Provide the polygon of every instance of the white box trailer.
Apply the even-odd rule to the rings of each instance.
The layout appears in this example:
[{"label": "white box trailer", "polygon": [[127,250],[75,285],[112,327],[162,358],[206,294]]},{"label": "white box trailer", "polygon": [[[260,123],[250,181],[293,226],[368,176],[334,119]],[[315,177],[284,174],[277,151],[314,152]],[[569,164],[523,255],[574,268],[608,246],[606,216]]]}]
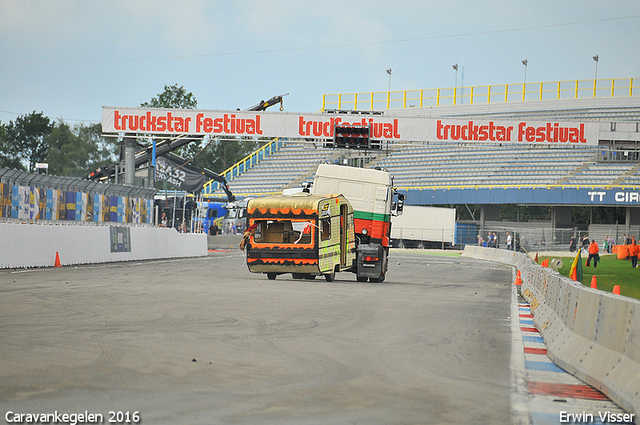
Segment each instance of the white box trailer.
[{"label": "white box trailer", "polygon": [[401,248],[406,247],[427,248],[425,247],[446,244],[455,245],[455,228],[456,210],[451,208],[447,208],[424,206],[417,206],[405,205],[402,216],[392,217],[391,236],[391,240],[392,246]]}]

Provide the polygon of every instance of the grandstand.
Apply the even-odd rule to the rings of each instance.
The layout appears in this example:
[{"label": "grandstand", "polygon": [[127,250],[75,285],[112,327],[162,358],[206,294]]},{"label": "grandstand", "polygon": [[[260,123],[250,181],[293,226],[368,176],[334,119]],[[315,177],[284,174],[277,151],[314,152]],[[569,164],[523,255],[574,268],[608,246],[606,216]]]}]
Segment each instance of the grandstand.
[{"label": "grandstand", "polygon": [[[301,182],[310,179],[318,165],[326,161],[330,161],[336,155],[332,150],[313,149],[313,144],[299,141],[287,141],[278,149],[228,183],[233,193],[240,197],[257,196],[272,193],[280,193],[284,188],[298,186]],[[219,190],[212,193],[223,195]]]},{"label": "grandstand", "polygon": [[[388,170],[394,177],[394,186],[408,189],[412,188],[437,187],[528,185],[561,186],[640,186],[640,170],[636,163],[597,163],[601,150],[597,147],[575,147],[565,146],[525,147],[517,145],[478,145],[468,146],[464,144],[432,142],[428,144],[401,146],[394,146],[381,156],[380,160],[367,162],[369,167],[379,166]],[[287,141],[282,148],[229,182],[232,191],[242,197],[279,193],[285,188],[298,187],[302,182],[311,180],[318,164],[325,162],[334,162],[340,158],[340,152],[324,149],[308,150],[305,142]],[[219,188],[214,194],[224,195]]]},{"label": "grandstand", "polygon": [[[640,97],[633,90],[633,79],[625,79],[627,86],[622,87],[622,96],[619,80],[610,80],[611,89],[601,95],[602,88],[610,87],[598,80],[588,84],[578,82],[566,85],[570,87],[593,87],[594,97],[584,97],[576,88],[574,98],[568,98],[558,90],[557,98],[544,100],[542,90],[538,100],[510,101],[506,96],[503,102],[479,102],[463,104],[464,94],[455,105],[412,107],[405,101],[403,107],[383,110],[385,116],[470,119],[506,119],[599,122],[599,146],[537,145],[441,142],[404,143],[388,144],[378,155],[364,158],[356,153],[355,157],[369,167],[380,166],[391,171],[396,186],[406,191],[454,187],[470,189],[522,186],[535,187],[569,187],[584,188],[605,187],[640,188]],[[280,147],[242,172],[227,170],[225,175],[233,192],[239,196],[259,196],[299,186],[302,181],[311,180],[318,163],[343,161],[355,154],[335,149],[323,149],[320,140],[314,144],[308,141],[289,140],[280,143]],[[336,104],[339,108],[359,106],[357,99],[382,97],[372,94],[338,95],[339,99],[356,99],[354,104]],[[474,93],[474,88],[466,88],[468,93]],[[388,99],[394,98],[392,92],[387,94]],[[549,86],[562,87],[561,82]],[[212,194],[223,194],[218,190]],[[326,96],[323,105],[327,106]],[[466,91],[461,87],[459,93]]]},{"label": "grandstand", "polygon": [[394,176],[394,184],[399,187],[460,186],[553,185],[558,184],[588,162],[595,160],[596,148],[553,147],[535,148],[526,148],[516,145],[497,146],[493,145],[475,145],[471,146],[455,143],[431,143],[427,145],[409,146],[400,148],[378,163],[378,165],[389,170]]}]

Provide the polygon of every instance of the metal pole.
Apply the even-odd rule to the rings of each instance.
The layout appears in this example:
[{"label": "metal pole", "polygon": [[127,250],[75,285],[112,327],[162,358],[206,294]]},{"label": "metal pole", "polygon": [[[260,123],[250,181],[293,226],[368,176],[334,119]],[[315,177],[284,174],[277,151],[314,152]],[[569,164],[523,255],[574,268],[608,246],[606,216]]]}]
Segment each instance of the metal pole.
[{"label": "metal pole", "polygon": [[452,66],[455,71],[455,76],[454,93],[453,104],[456,105],[457,91],[457,78],[458,68],[458,64],[456,64]]},{"label": "metal pole", "polygon": [[[182,214],[183,218],[182,218],[185,230],[186,232],[186,222],[185,224],[186,216],[186,191],[184,191],[183,199],[183,203],[182,208],[183,212]],[[182,230],[182,226],[181,224],[181,228]]]},{"label": "metal pole", "polygon": [[174,189],[173,207],[172,222],[172,228],[175,228],[175,219],[176,207],[177,193],[177,189]]},{"label": "metal pole", "polygon": [[125,159],[125,176],[124,183],[125,185],[134,186],[135,172],[135,139],[131,137],[127,137],[124,139]]}]

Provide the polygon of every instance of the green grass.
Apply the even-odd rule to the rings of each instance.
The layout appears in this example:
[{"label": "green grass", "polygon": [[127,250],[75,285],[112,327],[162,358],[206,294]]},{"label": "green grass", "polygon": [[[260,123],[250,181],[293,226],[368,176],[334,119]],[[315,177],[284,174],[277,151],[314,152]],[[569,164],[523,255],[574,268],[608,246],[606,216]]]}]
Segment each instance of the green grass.
[{"label": "green grass", "polygon": [[[601,256],[596,269],[592,263],[590,267],[586,267],[586,262],[587,256],[582,255],[581,259],[583,267],[583,276],[582,283],[587,286],[591,286],[592,276],[596,275],[597,288],[611,293],[614,285],[619,285],[621,290],[621,295],[637,299],[640,299],[640,268],[632,269],[630,260],[618,260],[616,254]],[[563,263],[563,267],[558,270],[561,275],[569,277],[570,268],[575,257],[571,258],[562,258]],[[547,258],[554,259],[551,257],[539,257],[539,262]]]}]

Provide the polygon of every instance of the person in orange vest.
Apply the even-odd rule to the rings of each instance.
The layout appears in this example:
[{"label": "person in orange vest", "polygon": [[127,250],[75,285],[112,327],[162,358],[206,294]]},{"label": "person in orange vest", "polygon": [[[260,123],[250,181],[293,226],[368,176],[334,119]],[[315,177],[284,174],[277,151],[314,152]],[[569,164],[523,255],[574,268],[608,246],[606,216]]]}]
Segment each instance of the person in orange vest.
[{"label": "person in orange vest", "polygon": [[631,259],[632,268],[636,268],[637,266],[638,255],[640,252],[640,245],[636,244],[635,240],[633,240],[631,245],[629,247],[629,255]]},{"label": "person in orange vest", "polygon": [[597,266],[597,262],[599,259],[599,249],[598,245],[595,240],[596,239],[592,239],[591,243],[589,246],[589,254],[588,258],[586,262],[586,266],[589,267],[590,265],[590,261],[593,257],[594,263],[594,268],[598,267]]}]

